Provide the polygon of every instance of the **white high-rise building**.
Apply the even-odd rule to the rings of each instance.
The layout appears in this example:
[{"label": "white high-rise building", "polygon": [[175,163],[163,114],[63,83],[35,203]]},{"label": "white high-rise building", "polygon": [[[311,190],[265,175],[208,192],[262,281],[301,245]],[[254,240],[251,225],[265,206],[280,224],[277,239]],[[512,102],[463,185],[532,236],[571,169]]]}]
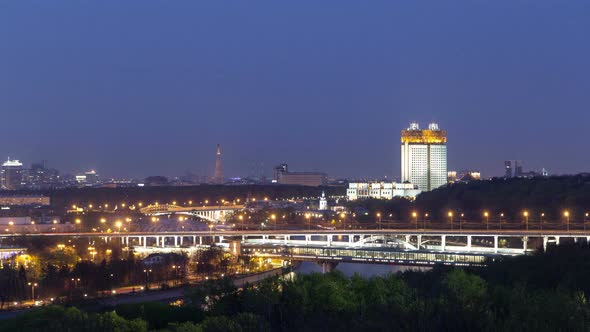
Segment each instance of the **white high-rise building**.
[{"label": "white high-rise building", "polygon": [[322,195],[319,202],[319,209],[320,211],[324,211],[329,209],[328,206],[327,199],[325,195],[325,192],[322,192]]},{"label": "white high-rise building", "polygon": [[447,140],[446,131],[439,129],[438,124],[434,123],[430,124],[427,130],[421,130],[418,123],[411,123],[409,127],[401,132],[401,176],[402,182],[410,182],[418,186],[421,191],[430,191],[446,184],[447,182],[447,150],[446,146]]}]

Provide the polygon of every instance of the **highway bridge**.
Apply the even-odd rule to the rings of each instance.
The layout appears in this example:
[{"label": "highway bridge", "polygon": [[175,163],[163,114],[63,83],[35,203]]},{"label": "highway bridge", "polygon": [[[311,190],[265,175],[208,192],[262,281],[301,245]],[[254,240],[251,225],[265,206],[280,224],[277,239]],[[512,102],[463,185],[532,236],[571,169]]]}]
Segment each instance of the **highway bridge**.
[{"label": "highway bridge", "polygon": [[289,260],[307,260],[323,262],[364,262],[386,264],[425,265],[445,264],[452,265],[484,265],[486,260],[504,256],[510,256],[528,254],[536,249],[567,242],[581,242],[590,243],[590,231],[578,230],[432,230],[406,229],[360,230],[269,230],[223,231],[211,229],[210,231],[172,232],[144,232],[100,233],[88,232],[66,233],[8,234],[0,234],[0,239],[14,237],[77,237],[100,238],[107,242],[120,241],[121,245],[138,248],[189,248],[193,246],[214,244],[227,247],[239,245],[240,253]]}]

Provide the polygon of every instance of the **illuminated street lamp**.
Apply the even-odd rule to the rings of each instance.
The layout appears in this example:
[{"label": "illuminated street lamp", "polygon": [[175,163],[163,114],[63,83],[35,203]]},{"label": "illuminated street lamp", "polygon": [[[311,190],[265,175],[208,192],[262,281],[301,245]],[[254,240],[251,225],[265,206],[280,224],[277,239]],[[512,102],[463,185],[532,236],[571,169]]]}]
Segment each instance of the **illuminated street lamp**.
[{"label": "illuminated street lamp", "polygon": [[545,213],[542,212],[540,215],[540,228],[542,231],[543,224],[543,220],[545,216]]},{"label": "illuminated street lamp", "polygon": [[528,230],[528,224],[529,212],[525,210],[523,213],[523,215],[525,219],[526,230]]},{"label": "illuminated street lamp", "polygon": [[35,298],[35,287],[39,286],[38,285],[37,283],[33,283],[29,282],[28,285],[31,286],[32,299],[34,302]]},{"label": "illuminated street lamp", "polygon": [[484,211],[484,215],[486,223],[486,229],[489,230],[489,213],[486,211]]},{"label": "illuminated street lamp", "polygon": [[121,221],[117,221],[115,225],[118,229],[119,234],[121,231],[122,222]]},{"label": "illuminated street lamp", "polygon": [[346,215],[345,213],[341,213],[340,216],[343,228],[344,229],[346,229]]},{"label": "illuminated street lamp", "polygon": [[146,276],[146,289],[149,289],[149,274],[153,271],[150,269],[144,269],[144,272]]},{"label": "illuminated street lamp", "polygon": [[447,215],[449,218],[450,223],[451,227],[451,231],[453,228],[453,212],[451,211],[450,210],[447,214]]},{"label": "illuminated street lamp", "polygon": [[412,213],[412,217],[413,217],[416,224],[416,229],[418,229],[418,213],[414,211]]},{"label": "illuminated street lamp", "polygon": [[565,212],[564,210],[564,216],[566,219],[567,230],[569,233],[569,227],[570,217],[570,213],[567,209]]},{"label": "illuminated street lamp", "polygon": [[378,212],[376,215],[378,219],[379,227],[380,230],[382,228],[381,221],[381,213]]},{"label": "illuminated street lamp", "polygon": [[238,218],[240,222],[240,224],[242,228],[242,230],[244,230],[243,217],[243,215],[239,215]]},{"label": "illuminated street lamp", "polygon": [[307,214],[306,212],[305,217],[307,220],[308,226],[308,230],[312,229],[311,228],[310,219],[311,216],[308,212]]}]

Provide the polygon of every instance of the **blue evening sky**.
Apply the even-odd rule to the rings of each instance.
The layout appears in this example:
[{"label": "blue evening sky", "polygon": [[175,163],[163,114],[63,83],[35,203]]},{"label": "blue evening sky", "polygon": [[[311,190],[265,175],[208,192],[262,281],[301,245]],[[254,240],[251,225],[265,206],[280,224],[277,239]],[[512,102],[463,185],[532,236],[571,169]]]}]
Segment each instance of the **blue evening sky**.
[{"label": "blue evening sky", "polygon": [[400,162],[399,133],[411,121],[437,121],[448,133],[449,169],[479,169],[486,176],[502,174],[503,159],[523,159],[526,169],[548,168],[552,173],[574,173],[590,170],[588,143],[590,116],[590,0],[342,1],[163,1],[16,0],[0,2],[0,156],[18,158],[27,164],[42,159],[68,173],[94,168],[106,176],[180,175],[187,171],[204,175],[213,173],[215,144],[223,145],[225,176],[247,175],[262,165],[268,176],[273,165],[286,161],[295,170],[322,170],[334,176],[358,177],[399,176]]}]

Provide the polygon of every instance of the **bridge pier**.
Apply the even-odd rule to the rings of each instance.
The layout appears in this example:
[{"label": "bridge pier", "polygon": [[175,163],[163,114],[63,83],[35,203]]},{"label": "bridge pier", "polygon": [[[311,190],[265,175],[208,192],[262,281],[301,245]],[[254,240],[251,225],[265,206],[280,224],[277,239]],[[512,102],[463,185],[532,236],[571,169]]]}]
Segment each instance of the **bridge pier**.
[{"label": "bridge pier", "polygon": [[333,272],[337,266],[338,264],[337,262],[333,262],[321,261],[317,263],[321,266],[323,274]]},{"label": "bridge pier", "polygon": [[471,251],[472,249],[472,237],[473,236],[469,235],[467,237],[467,251]]},{"label": "bridge pier", "polygon": [[178,237],[176,236],[174,236],[174,246],[177,247],[178,247]]},{"label": "bridge pier", "polygon": [[422,235],[417,235],[417,250],[421,250],[420,249],[422,242]]},{"label": "bridge pier", "polygon": [[528,236],[524,236],[523,239],[523,251],[525,254],[527,250],[528,240]]},{"label": "bridge pier", "polygon": [[543,249],[545,253],[547,250],[548,238],[549,237],[545,236],[543,238]]},{"label": "bridge pier", "polygon": [[441,250],[444,251],[446,250],[446,235],[441,235]]},{"label": "bridge pier", "polygon": [[498,236],[496,236],[498,235],[494,236],[494,253],[498,253]]}]

